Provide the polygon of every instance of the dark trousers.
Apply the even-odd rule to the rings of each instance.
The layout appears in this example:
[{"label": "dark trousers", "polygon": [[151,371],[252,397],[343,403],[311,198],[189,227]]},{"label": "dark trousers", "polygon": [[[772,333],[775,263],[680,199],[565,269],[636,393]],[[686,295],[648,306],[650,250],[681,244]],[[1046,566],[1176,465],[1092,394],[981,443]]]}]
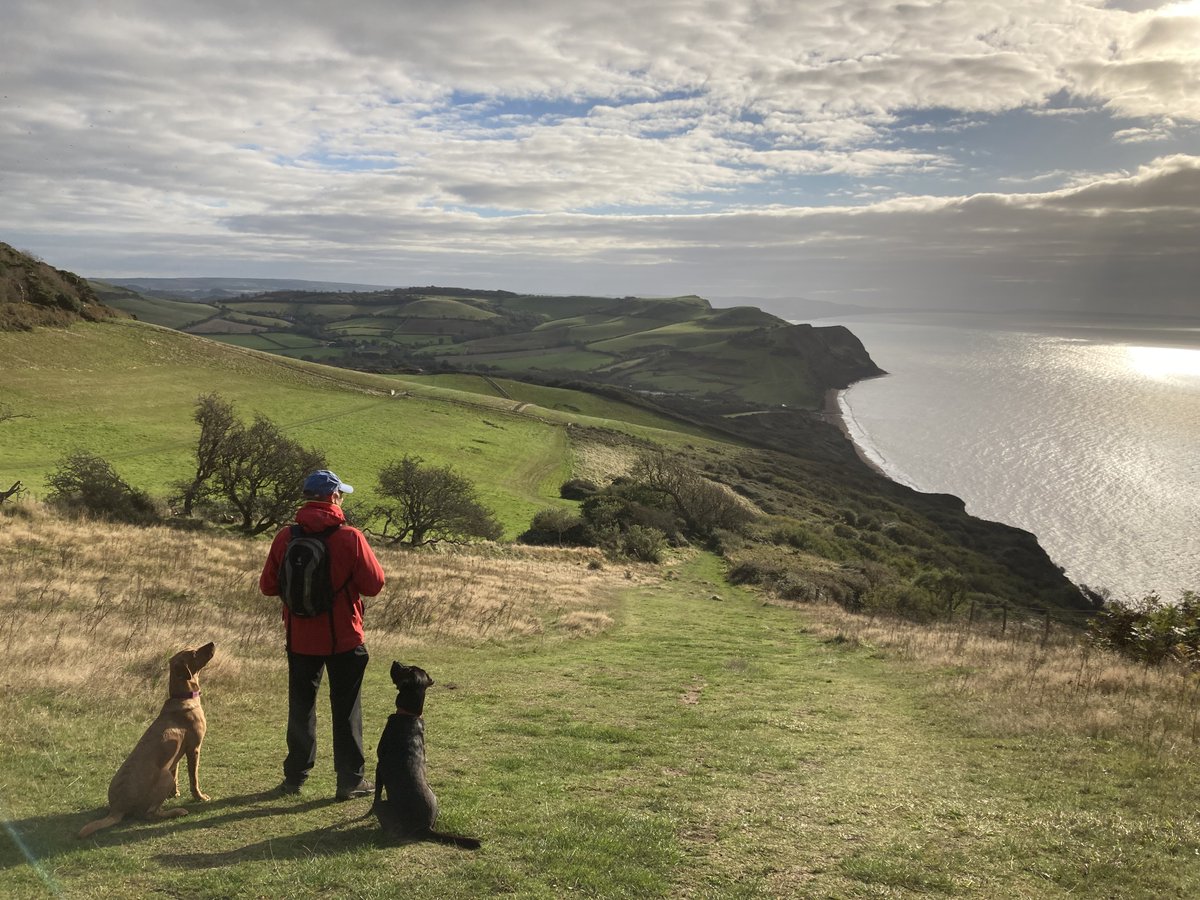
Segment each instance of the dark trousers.
[{"label": "dark trousers", "polygon": [[287,781],[298,785],[304,782],[315,763],[317,747],[316,718],[316,700],[323,670],[328,670],[332,719],[333,754],[338,788],[354,787],[363,779],[364,759],[362,738],[361,687],[368,658],[367,646],[361,645],[353,650],[328,656],[316,656],[288,653],[289,671],[289,711],[287,733],[288,754],[284,763],[284,776]]}]

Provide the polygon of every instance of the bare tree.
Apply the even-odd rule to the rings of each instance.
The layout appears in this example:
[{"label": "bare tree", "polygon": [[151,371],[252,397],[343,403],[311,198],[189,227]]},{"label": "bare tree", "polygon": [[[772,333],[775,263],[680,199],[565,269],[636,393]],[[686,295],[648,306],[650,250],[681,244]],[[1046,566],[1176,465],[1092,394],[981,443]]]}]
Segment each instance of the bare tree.
[{"label": "bare tree", "polygon": [[698,472],[664,451],[650,451],[640,455],[629,474],[631,478],[669,497],[690,533],[708,537],[718,528],[735,530],[753,518],[753,514],[725,488],[705,478]]},{"label": "bare tree", "polygon": [[260,534],[289,520],[299,499],[304,478],[311,472],[324,467],[324,455],[320,451],[306,448],[286,435],[267,417],[258,414],[249,429],[237,423],[225,438],[213,474],[214,492],[230,509],[239,521],[239,530],[248,535]]},{"label": "bare tree", "polygon": [[497,540],[502,534],[502,528],[492,512],[482,505],[471,482],[447,466],[425,466],[419,457],[406,456],[384,467],[379,476],[378,492],[388,500],[373,510],[373,518],[382,520],[384,529],[376,535],[390,542],[418,546],[473,537]]},{"label": "bare tree", "polygon": [[233,404],[214,393],[198,397],[192,419],[201,427],[196,449],[196,469],[192,482],[182,484],[182,515],[191,515],[196,502],[212,490],[210,483],[217,471],[223,456],[228,450],[231,441],[241,428],[236,416]]},{"label": "bare tree", "polygon": [[7,491],[0,491],[0,505],[15,497],[19,497],[25,490],[21,481],[17,480]]}]

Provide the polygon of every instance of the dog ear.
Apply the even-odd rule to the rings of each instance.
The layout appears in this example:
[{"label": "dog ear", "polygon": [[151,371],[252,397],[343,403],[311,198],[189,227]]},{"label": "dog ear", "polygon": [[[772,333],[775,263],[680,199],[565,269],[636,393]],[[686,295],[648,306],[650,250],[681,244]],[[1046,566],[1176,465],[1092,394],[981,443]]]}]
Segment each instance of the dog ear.
[{"label": "dog ear", "polygon": [[205,666],[212,659],[215,654],[215,645],[212,641],[207,644],[202,646],[191,652],[191,656],[196,664],[191,671],[197,671]]},{"label": "dog ear", "polygon": [[393,661],[390,672],[393,683],[399,686],[401,682],[405,677],[408,667],[397,661]]}]

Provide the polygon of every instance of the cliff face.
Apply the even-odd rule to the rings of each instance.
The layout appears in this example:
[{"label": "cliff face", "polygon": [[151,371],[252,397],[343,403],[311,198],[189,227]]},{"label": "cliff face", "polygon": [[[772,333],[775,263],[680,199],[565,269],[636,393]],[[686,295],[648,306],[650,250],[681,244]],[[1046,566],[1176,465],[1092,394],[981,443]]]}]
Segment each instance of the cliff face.
[{"label": "cliff face", "polygon": [[39,326],[64,326],[80,320],[96,321],[121,314],[102,303],[84,279],[72,273],[57,269],[4,243],[0,243],[0,330],[9,331],[27,330]]},{"label": "cliff face", "polygon": [[808,324],[797,324],[771,330],[768,334],[772,353],[798,354],[807,361],[815,378],[829,388],[845,388],[855,381],[885,374],[873,361],[859,338],[844,326],[815,327]]}]

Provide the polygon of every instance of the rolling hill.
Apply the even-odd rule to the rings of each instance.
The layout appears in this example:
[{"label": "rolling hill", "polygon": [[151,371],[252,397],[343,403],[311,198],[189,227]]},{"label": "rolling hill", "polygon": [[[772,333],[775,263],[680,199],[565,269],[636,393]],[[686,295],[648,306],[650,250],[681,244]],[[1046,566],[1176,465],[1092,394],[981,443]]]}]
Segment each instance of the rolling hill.
[{"label": "rolling hill", "polygon": [[0,335],[0,354],[8,362],[0,376],[0,391],[19,417],[0,424],[0,483],[20,479],[36,494],[65,453],[80,447],[107,459],[127,481],[161,498],[192,471],[196,428],[190,417],[197,397],[214,391],[233,402],[244,418],[264,413],[303,444],[323,449],[331,466],[356,486],[355,500],[370,505],[377,472],[406,453],[455,468],[475,483],[483,500],[496,511],[509,538],[524,530],[538,509],[574,506],[558,496],[558,486],[572,475],[603,482],[624,473],[638,451],[657,446],[744,497],[768,517],[752,538],[726,547],[729,563],[765,585],[786,584],[794,596],[852,599],[880,585],[904,582],[925,566],[961,572],[975,594],[1018,606],[1079,607],[1080,597],[1028,532],[971,518],[956,498],[916,493],[870,471],[834,427],[802,411],[782,410],[727,418],[700,411],[688,421],[612,396],[482,376],[397,376],[347,370],[235,347],[141,322],[115,321]]},{"label": "rolling hill", "polygon": [[846,328],[794,325],[751,306],[717,310],[699,296],[658,298],[519,295],[511,292],[428,287],[364,292],[289,290],[214,299],[202,305],[112,292],[111,302],[138,318],[238,345],[291,357],[374,371],[411,372],[462,371],[488,373],[552,384],[572,381],[606,385],[659,398],[661,402],[702,400],[720,405],[726,412],[783,405],[816,409],[825,391],[880,372],[858,340]]}]

